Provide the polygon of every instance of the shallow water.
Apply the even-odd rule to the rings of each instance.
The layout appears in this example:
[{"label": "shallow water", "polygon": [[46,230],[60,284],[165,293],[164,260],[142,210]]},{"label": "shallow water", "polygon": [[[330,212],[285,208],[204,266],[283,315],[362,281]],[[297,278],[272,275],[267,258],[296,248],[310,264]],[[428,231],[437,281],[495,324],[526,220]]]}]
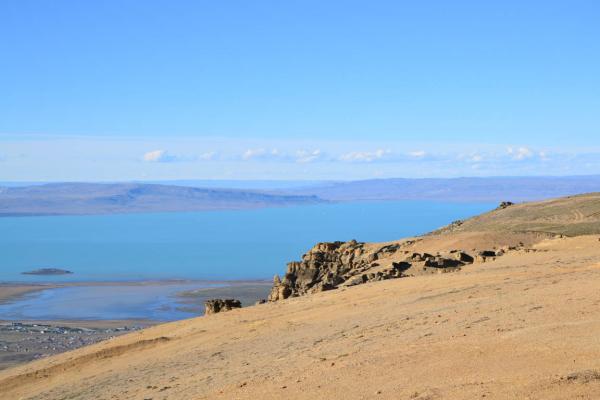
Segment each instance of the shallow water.
[{"label": "shallow water", "polygon": [[82,286],[47,289],[29,294],[15,301],[0,305],[0,319],[9,320],[115,320],[144,319],[162,321],[169,321],[193,317],[200,314],[186,311],[186,305],[180,302],[181,299],[175,296],[178,292],[205,287],[216,286],[204,284],[150,284],[152,285],[111,286]]}]

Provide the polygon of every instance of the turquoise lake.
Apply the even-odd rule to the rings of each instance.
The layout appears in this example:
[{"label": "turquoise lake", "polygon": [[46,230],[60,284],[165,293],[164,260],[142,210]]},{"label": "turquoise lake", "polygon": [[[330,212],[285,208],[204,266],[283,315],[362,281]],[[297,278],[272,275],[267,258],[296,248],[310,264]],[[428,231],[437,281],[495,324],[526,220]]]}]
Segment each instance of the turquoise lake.
[{"label": "turquoise lake", "polygon": [[[47,289],[31,293],[0,305],[0,320],[62,320],[143,319],[161,321],[175,320],[200,315],[202,303],[200,299],[195,311],[187,310],[177,294],[182,291],[215,285],[214,280],[270,279],[275,274],[283,274],[287,262],[298,259],[317,242],[356,239],[360,241],[388,241],[427,232],[456,220],[465,218],[494,208],[496,204],[482,204],[423,202],[373,202],[369,203],[345,203],[251,210],[182,213],[0,218],[0,282],[88,282],[82,285]],[[59,268],[74,271],[73,275],[51,276],[21,275],[24,272],[41,268]],[[183,278],[184,282],[151,282]],[[98,285],[94,281],[124,282]],[[127,281],[151,281],[142,285]]]},{"label": "turquoise lake", "polygon": [[[22,217],[0,218],[0,281],[22,282],[144,280],[151,279],[201,279],[206,280],[271,279],[274,273],[283,273],[287,262],[300,259],[301,255],[317,242],[355,239],[361,241],[387,241],[424,233],[454,221],[493,209],[497,205],[486,203],[451,203],[405,201],[395,202],[345,203],[253,210],[86,216]],[[51,276],[22,275],[22,272],[47,267],[59,268],[74,271],[73,275]]]}]

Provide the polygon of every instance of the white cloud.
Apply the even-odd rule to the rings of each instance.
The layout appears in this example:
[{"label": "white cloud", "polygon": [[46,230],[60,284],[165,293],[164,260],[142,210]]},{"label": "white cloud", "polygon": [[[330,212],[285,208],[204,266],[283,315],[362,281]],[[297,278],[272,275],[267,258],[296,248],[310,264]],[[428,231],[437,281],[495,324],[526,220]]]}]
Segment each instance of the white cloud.
[{"label": "white cloud", "polygon": [[426,152],[422,150],[417,150],[419,151],[413,151],[408,153],[409,155],[410,156],[416,158],[422,158],[426,156],[427,154]]},{"label": "white cloud", "polygon": [[270,150],[263,148],[258,148],[256,149],[247,149],[242,155],[242,160],[261,159],[270,159],[277,158],[281,157],[281,153],[278,149],[274,148]]},{"label": "white cloud", "polygon": [[169,154],[166,150],[155,150],[145,153],[143,156],[143,160],[149,162],[164,163],[177,161],[177,157]]},{"label": "white cloud", "polygon": [[381,160],[392,154],[390,150],[379,149],[374,151],[368,152],[370,151],[362,152],[352,152],[341,155],[339,159],[342,161],[351,162],[372,162],[376,161]]},{"label": "white cloud", "polygon": [[242,160],[248,161],[252,160],[275,161],[286,162],[309,163],[321,158],[323,154],[320,149],[309,150],[301,149],[294,152],[283,152],[276,148],[271,149],[259,148],[254,149],[247,149],[241,156]]},{"label": "white cloud", "polygon": [[507,153],[515,160],[523,160],[528,159],[533,157],[534,155],[533,151],[526,147],[517,147],[519,148],[508,147],[507,149]]},{"label": "white cloud", "polygon": [[147,162],[160,163],[165,163],[180,162],[201,160],[202,161],[207,161],[215,159],[217,152],[209,152],[203,153],[198,156],[186,156],[176,155],[172,154],[165,150],[154,150],[149,152],[148,152],[143,155],[143,160]]},{"label": "white cloud", "polygon": [[304,150],[300,150],[296,151],[295,158],[296,158],[296,162],[301,163],[309,163],[314,161],[318,159],[322,156],[321,150],[320,149],[316,149],[311,151]]},{"label": "white cloud", "polygon": [[207,152],[203,153],[198,156],[198,159],[204,161],[210,161],[215,159],[217,155],[217,153],[213,151],[211,152]]},{"label": "white cloud", "polygon": [[458,157],[459,160],[463,160],[470,163],[476,163],[480,162],[484,160],[484,158],[489,158],[489,154],[488,157],[484,157],[484,155],[480,153],[474,152],[475,153],[463,154],[459,154]]}]

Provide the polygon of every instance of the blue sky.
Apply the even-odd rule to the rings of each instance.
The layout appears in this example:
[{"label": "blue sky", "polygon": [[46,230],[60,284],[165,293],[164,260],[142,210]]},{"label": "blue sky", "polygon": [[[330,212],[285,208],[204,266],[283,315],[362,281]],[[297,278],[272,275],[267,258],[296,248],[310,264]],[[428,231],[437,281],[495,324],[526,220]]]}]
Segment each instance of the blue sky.
[{"label": "blue sky", "polygon": [[250,1],[207,2],[199,1],[107,1],[97,2],[8,0],[0,2],[0,180],[233,179],[357,179],[379,177],[600,174],[600,3],[593,1],[420,1]]}]

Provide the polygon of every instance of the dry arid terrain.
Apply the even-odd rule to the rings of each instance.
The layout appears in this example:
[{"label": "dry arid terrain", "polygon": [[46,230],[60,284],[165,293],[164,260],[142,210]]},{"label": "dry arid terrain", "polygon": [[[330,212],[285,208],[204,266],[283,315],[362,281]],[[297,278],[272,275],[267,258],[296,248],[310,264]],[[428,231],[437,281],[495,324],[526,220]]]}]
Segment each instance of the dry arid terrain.
[{"label": "dry arid terrain", "polygon": [[[375,281],[272,302],[200,318],[159,325],[87,347],[0,372],[0,399],[433,399],[600,399],[600,193],[537,203],[511,205],[422,237],[397,241],[399,250],[379,257],[379,269],[415,253],[448,254],[454,249],[477,255],[482,251],[496,251],[499,256],[479,258],[450,273],[416,273],[409,277]],[[366,244],[372,250],[391,244]]]}]

